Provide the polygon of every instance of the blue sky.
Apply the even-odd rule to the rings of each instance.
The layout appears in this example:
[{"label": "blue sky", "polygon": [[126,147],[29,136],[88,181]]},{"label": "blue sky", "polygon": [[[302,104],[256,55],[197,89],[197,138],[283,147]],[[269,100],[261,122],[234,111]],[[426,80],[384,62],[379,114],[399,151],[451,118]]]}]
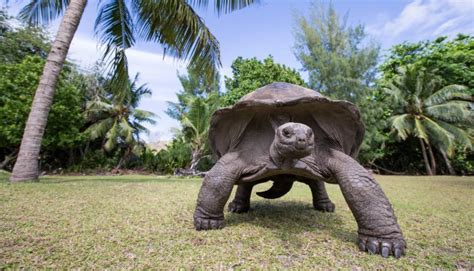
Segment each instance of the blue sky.
[{"label": "blue sky", "polygon": [[[379,42],[382,47],[382,55],[393,45],[406,41],[413,42],[434,38],[441,35],[454,36],[458,33],[474,34],[474,0],[353,0],[334,0],[333,4],[336,10],[341,16],[348,12],[348,21],[349,25],[364,24],[371,38]],[[277,62],[299,70],[301,66],[293,54],[295,15],[307,15],[312,6],[312,1],[302,0],[261,0],[261,4],[249,7],[236,12],[218,17],[211,9],[198,11],[211,31],[218,39],[221,45],[222,67],[221,74],[229,76],[231,63],[237,56],[264,58],[271,54]],[[143,100],[140,107],[158,114],[157,125],[149,126],[151,133],[147,137],[149,141],[166,140],[172,138],[171,127],[179,127],[179,123],[166,116],[163,111],[166,110],[166,101],[176,101],[175,93],[181,89],[176,73],[185,71],[185,63],[163,56],[160,46],[147,43],[139,43],[135,48],[127,50],[132,74],[139,72],[142,83],[147,83],[153,92],[152,96]],[[87,68],[100,56],[94,35],[93,28],[97,7],[97,1],[90,0],[70,50],[69,57]],[[26,1],[10,1],[10,13],[15,14]],[[50,31],[54,33],[58,23],[57,22],[50,27]],[[302,72],[304,78],[308,77]]]}]

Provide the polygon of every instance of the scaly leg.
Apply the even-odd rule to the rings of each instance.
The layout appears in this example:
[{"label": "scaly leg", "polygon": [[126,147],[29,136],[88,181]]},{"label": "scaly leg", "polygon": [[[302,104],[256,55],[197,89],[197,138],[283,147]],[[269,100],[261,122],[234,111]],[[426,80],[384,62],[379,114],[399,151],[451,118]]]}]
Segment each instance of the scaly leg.
[{"label": "scaly leg", "polygon": [[335,204],[330,200],[325,187],[325,183],[323,181],[317,180],[312,180],[307,183],[310,187],[312,193],[313,199],[313,205],[315,209],[324,212],[334,212],[335,210]]},{"label": "scaly leg", "polygon": [[204,230],[219,229],[224,227],[224,207],[231,193],[233,186],[240,176],[241,166],[242,164],[235,153],[228,153],[219,159],[218,161],[205,177],[198,196],[197,204],[194,215],[194,225],[197,230]]},{"label": "scaly leg", "polygon": [[399,259],[405,252],[406,244],[391,205],[381,188],[368,171],[366,170],[353,159],[349,156],[339,151],[332,150],[328,159],[328,168],[340,186],[343,194],[357,222],[359,238],[358,242],[360,250],[368,252],[372,254],[379,254],[385,257],[392,255]]},{"label": "scaly leg", "polygon": [[254,185],[250,183],[246,183],[244,184],[240,184],[237,189],[234,200],[229,204],[228,209],[230,212],[241,213],[248,212],[250,208],[250,203],[251,193]]}]

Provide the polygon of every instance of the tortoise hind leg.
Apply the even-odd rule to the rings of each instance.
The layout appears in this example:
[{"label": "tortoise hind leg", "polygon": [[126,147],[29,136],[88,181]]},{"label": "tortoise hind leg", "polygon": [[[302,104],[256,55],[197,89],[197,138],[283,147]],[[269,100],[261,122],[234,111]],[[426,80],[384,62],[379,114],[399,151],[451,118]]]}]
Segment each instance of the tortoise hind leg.
[{"label": "tortoise hind leg", "polygon": [[319,180],[310,180],[308,184],[311,190],[313,198],[313,207],[317,210],[323,212],[334,212],[335,210],[335,204],[330,200],[326,190],[324,182]]},{"label": "tortoise hind leg", "polygon": [[372,254],[379,254],[384,257],[392,255],[397,258],[401,257],[405,252],[406,244],[391,205],[381,188],[375,181],[371,174],[349,156],[339,151],[332,150],[329,157],[327,166],[331,174],[337,181],[341,188],[343,195],[357,222],[359,239],[358,243],[360,250],[368,252]]},{"label": "tortoise hind leg", "polygon": [[250,207],[250,203],[251,193],[253,188],[253,184],[249,183],[245,183],[247,184],[239,184],[233,201],[228,205],[228,209],[230,212],[239,213],[244,213],[249,211]]},{"label": "tortoise hind leg", "polygon": [[218,161],[205,177],[202,184],[198,197],[197,204],[194,215],[194,225],[197,230],[204,230],[219,229],[224,226],[224,207],[231,193],[234,183],[239,179],[242,166],[237,154],[233,153],[228,153],[219,159]]}]

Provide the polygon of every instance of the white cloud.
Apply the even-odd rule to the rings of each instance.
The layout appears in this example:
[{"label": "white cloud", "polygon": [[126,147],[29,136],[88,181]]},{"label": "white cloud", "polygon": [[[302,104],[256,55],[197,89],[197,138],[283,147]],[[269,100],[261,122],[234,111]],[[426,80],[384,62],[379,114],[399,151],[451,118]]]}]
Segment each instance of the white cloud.
[{"label": "white cloud", "polygon": [[474,0],[414,0],[405,6],[398,16],[389,20],[381,27],[369,26],[368,29],[379,29],[381,30],[371,32],[383,41],[385,45],[391,46],[392,44],[402,42],[406,40],[411,41],[417,41],[425,39],[431,39],[441,35],[453,36],[460,32],[468,34],[474,33]]},{"label": "white cloud", "polygon": [[[180,127],[177,121],[170,118],[164,113],[167,107],[166,101],[176,101],[176,97],[175,93],[181,89],[181,85],[177,77],[177,71],[185,72],[185,65],[176,61],[169,57],[165,57],[161,54],[154,53],[133,49],[128,49],[127,54],[131,77],[140,72],[140,83],[147,83],[148,87],[152,90],[152,96],[143,98],[139,108],[153,112],[158,116],[157,124],[153,125],[146,125],[150,130],[151,134],[160,134],[160,138],[166,140],[171,138],[172,134],[170,130],[173,127]],[[88,38],[77,36],[73,40],[68,57],[81,66],[85,68],[89,68],[93,66],[96,60],[100,58],[101,54],[96,41]]]},{"label": "white cloud", "polygon": [[[177,72],[186,73],[186,67],[185,63],[177,61],[170,57],[165,57],[161,54],[134,49],[127,49],[127,56],[129,64],[130,75],[133,76],[138,72],[140,75],[140,83],[146,83],[152,91],[152,96],[143,98],[140,105],[140,108],[154,113],[158,116],[156,125],[146,125],[150,132],[150,136],[144,135],[145,140],[154,138],[158,133],[160,140],[167,140],[171,139],[173,135],[170,129],[180,127],[179,122],[167,116],[164,112],[167,108],[167,101],[177,101],[176,96],[176,92],[182,89],[179,79],[177,77]],[[91,68],[94,64],[101,56],[99,48],[96,41],[87,37],[76,36],[73,41],[67,57],[84,68]],[[230,67],[224,67],[221,71],[222,79],[224,75],[230,76],[232,73]]]}]

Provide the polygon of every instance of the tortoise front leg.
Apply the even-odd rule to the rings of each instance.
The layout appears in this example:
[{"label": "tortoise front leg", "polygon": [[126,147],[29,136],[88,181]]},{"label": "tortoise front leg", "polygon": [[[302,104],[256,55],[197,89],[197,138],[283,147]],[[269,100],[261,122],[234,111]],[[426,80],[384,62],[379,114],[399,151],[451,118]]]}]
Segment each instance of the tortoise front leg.
[{"label": "tortoise front leg", "polygon": [[385,257],[392,255],[399,259],[405,252],[406,244],[391,205],[384,193],[369,172],[365,169],[349,156],[339,151],[332,150],[328,162],[328,168],[340,186],[343,194],[358,224],[359,243],[359,248],[372,254],[379,254]]},{"label": "tortoise front leg", "polygon": [[310,187],[312,193],[313,199],[313,206],[316,210],[324,212],[334,212],[335,210],[335,204],[330,200],[325,187],[325,183],[323,181],[317,180],[311,180],[308,184]]},{"label": "tortoise front leg", "polygon": [[228,153],[219,159],[217,163],[213,167],[207,174],[204,179],[198,197],[197,204],[194,215],[194,225],[197,230],[204,230],[219,229],[224,227],[224,207],[231,193],[233,186],[240,176],[242,166],[237,154],[233,153]]},{"label": "tortoise front leg", "polygon": [[251,193],[254,185],[250,183],[244,183],[246,184],[242,184],[238,185],[234,200],[229,204],[228,209],[230,212],[241,213],[248,212],[250,208],[250,203]]}]

